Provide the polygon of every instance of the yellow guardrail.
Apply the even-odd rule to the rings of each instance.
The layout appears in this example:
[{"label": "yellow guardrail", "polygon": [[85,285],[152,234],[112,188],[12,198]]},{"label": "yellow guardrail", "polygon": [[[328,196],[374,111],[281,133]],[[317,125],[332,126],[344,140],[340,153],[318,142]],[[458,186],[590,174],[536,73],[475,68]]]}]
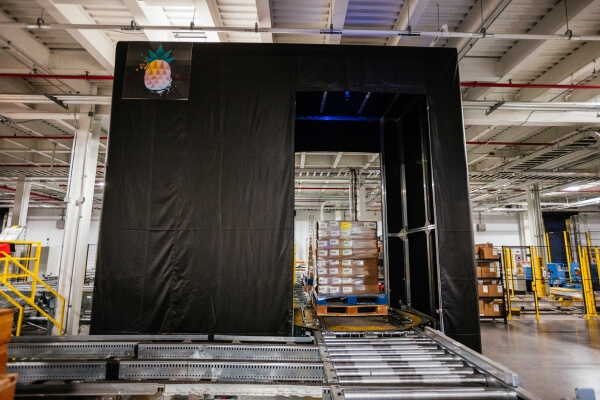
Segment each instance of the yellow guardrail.
[{"label": "yellow guardrail", "polygon": [[596,317],[597,315],[595,300],[595,295],[593,289],[590,267],[590,258],[594,257],[593,252],[591,256],[587,253],[593,250],[589,247],[585,248],[580,246],[577,247],[579,257],[581,274],[582,290],[583,298],[584,302],[585,318]]},{"label": "yellow guardrail", "polygon": [[[0,265],[4,264],[3,272],[0,273],[0,284],[9,289],[12,293],[49,320],[54,325],[58,328],[59,336],[63,331],[65,300],[62,296],[42,280],[38,276],[41,248],[41,242],[15,241],[6,241],[1,243],[27,246],[26,257],[20,257],[12,256],[4,251],[0,250]],[[35,298],[38,285],[42,286],[52,295],[57,299],[57,308],[60,300],[60,311],[58,321],[54,317],[50,315],[35,303]],[[0,290],[0,294],[18,309],[19,313],[15,335],[19,336],[21,332],[21,328],[23,320],[24,307],[20,304],[4,290]],[[30,294],[26,295],[16,288],[13,284],[18,284],[30,281]],[[35,248],[35,256],[31,257],[32,248]],[[29,268],[33,262],[33,271]]]}]

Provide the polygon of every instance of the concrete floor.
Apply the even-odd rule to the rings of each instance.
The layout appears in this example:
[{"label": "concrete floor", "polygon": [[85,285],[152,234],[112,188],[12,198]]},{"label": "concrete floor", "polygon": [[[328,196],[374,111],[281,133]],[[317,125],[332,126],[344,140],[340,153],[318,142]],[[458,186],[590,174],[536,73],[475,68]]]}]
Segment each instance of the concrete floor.
[{"label": "concrete floor", "polygon": [[483,355],[502,364],[519,375],[525,389],[543,399],[575,399],[575,388],[594,388],[597,400],[600,400],[600,319],[586,320],[581,316],[573,315],[542,315],[538,322],[532,315],[516,316],[506,324],[498,321],[481,321]]}]

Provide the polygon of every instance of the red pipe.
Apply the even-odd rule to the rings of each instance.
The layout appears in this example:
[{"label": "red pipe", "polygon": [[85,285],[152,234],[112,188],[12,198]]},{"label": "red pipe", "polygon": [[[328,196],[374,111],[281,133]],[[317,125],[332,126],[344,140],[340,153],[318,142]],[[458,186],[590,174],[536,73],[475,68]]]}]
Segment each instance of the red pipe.
[{"label": "red pipe", "polygon": [[[472,81],[468,82],[461,82],[460,85],[464,87],[479,87],[502,88],[528,88],[532,89],[536,88],[547,89],[600,89],[600,85],[583,85],[565,84],[561,85],[557,84],[529,84],[525,83],[521,84],[517,83],[501,83],[485,82]],[[1,73],[0,78],[19,78],[42,79],[84,80],[114,80],[114,77],[109,75],[65,75],[36,74],[12,73]]]},{"label": "red pipe", "polygon": [[[22,139],[43,140],[74,140],[75,136],[38,136],[18,135],[20,136],[14,135],[16,136],[0,136],[0,139]],[[105,140],[107,139],[106,135],[105,137],[100,137],[101,140]]]},{"label": "red pipe", "polygon": [[467,141],[466,144],[469,145],[498,145],[521,146],[552,146],[556,144],[557,143],[543,143],[533,142],[529,143],[525,142],[498,142],[490,141],[492,142],[478,141]]},{"label": "red pipe", "polygon": [[[61,199],[57,199],[53,197],[40,194],[31,192],[30,195],[39,198],[47,200],[56,201],[64,201]],[[11,188],[6,186],[0,186],[0,190],[3,190],[11,192],[16,192],[16,189]]]},{"label": "red pipe", "polygon": [[501,83],[481,82],[474,81],[470,82],[462,82],[459,84],[463,87],[478,87],[501,88],[508,88],[541,89],[600,89],[600,85],[588,85],[560,84],[531,84],[523,83],[525,84],[513,83]]},{"label": "red pipe", "polygon": [[64,75],[58,74],[54,75],[48,74],[36,74],[10,73],[1,73],[0,78],[21,78],[44,79],[51,79],[74,80],[113,80],[115,77],[108,75]]}]

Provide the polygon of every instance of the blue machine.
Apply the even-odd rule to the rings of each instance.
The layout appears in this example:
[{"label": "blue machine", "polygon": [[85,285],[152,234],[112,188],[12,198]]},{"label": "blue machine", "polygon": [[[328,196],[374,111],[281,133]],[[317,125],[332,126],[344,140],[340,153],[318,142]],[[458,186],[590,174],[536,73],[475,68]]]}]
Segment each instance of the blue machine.
[{"label": "blue machine", "polygon": [[550,286],[561,287],[565,287],[567,279],[566,274],[567,267],[562,263],[547,263],[546,265],[548,270],[549,276],[548,282]]},{"label": "blue machine", "polygon": [[[570,264],[570,271],[571,277],[573,282],[581,283],[582,279],[580,268],[580,264],[575,262]],[[594,290],[597,290],[597,286],[600,284],[599,277],[598,268],[597,264],[590,264],[590,268],[592,283],[594,286]]]}]

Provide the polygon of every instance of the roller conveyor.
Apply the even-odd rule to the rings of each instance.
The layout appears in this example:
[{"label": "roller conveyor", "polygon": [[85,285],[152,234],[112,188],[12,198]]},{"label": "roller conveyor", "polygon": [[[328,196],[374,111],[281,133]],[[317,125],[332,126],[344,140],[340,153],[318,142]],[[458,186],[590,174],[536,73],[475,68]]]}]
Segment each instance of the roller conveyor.
[{"label": "roller conveyor", "polygon": [[220,338],[221,342],[195,337],[193,342],[180,337],[174,342],[170,336],[144,337],[143,341],[135,341],[133,337],[119,341],[78,339],[70,343],[66,337],[54,342],[50,336],[46,342],[38,340],[29,343],[22,340],[10,344],[8,372],[20,374],[16,396],[54,395],[88,397],[110,393],[149,398],[171,399],[181,395],[215,395],[232,396],[239,399],[258,397],[293,396],[297,398],[352,399],[454,399],[536,399],[517,386],[519,377],[431,329],[412,328],[403,331],[365,332],[315,332],[313,338],[275,338],[239,337]]}]

